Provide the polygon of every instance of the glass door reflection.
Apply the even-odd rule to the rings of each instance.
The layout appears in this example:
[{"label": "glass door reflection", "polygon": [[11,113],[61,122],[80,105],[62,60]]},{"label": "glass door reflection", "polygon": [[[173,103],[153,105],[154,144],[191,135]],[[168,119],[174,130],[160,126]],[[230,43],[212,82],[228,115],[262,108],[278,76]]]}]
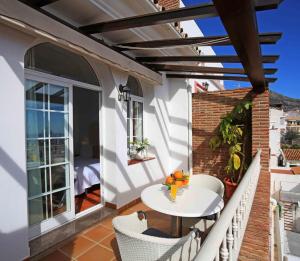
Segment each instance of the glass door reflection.
[{"label": "glass door reflection", "polygon": [[34,225],[70,210],[70,183],[69,148],[69,91],[67,87],[31,80],[26,80],[25,84],[26,90],[26,128],[27,162],[28,192],[29,218],[29,224]]}]

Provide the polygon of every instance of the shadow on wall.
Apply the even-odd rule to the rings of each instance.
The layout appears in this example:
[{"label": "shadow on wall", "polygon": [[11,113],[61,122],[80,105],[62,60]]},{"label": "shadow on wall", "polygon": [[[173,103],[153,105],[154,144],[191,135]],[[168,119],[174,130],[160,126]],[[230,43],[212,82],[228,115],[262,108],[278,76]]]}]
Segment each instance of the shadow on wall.
[{"label": "shadow on wall", "polygon": [[9,173],[11,174],[10,177],[12,177],[19,185],[25,191],[27,191],[27,187],[25,187],[27,183],[26,173],[24,171],[21,167],[19,167],[17,163],[0,147],[0,157],[1,161],[0,162],[0,166],[4,169]]},{"label": "shadow on wall", "polygon": [[[193,150],[193,170],[194,174],[198,174],[203,173],[218,177],[223,180],[227,175],[224,169],[228,160],[228,148],[221,147],[213,151],[209,146],[210,139],[217,134],[220,126],[220,121],[223,116],[232,111],[235,105],[246,100],[252,100],[252,93],[248,91],[246,94],[247,89],[242,89],[241,94],[230,96],[223,95],[219,92],[214,92],[202,94],[193,94],[193,120],[192,124]],[[251,159],[251,144],[247,150],[247,154]],[[195,104],[197,101],[197,108]]]},{"label": "shadow on wall", "polygon": [[7,233],[3,232],[0,228],[0,246],[1,260],[21,260],[26,257],[15,256],[18,254],[18,250],[17,252],[15,246],[11,245],[9,246],[8,247],[7,242],[19,242],[21,237],[22,239],[24,234],[28,235],[27,234],[27,227],[23,227],[25,228],[20,228],[17,230]]}]

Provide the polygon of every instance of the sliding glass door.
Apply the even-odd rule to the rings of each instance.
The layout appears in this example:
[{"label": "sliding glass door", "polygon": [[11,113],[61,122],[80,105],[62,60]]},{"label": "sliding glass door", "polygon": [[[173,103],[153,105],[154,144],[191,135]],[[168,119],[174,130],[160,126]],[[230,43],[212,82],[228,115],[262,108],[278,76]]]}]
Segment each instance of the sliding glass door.
[{"label": "sliding glass door", "polygon": [[54,227],[74,218],[74,205],[71,200],[72,190],[72,181],[70,169],[70,114],[71,104],[70,100],[72,88],[65,83],[49,83],[52,81],[36,79],[26,79],[25,83],[26,95],[26,134],[27,166],[28,188],[28,213],[30,229],[30,236],[34,237]]}]

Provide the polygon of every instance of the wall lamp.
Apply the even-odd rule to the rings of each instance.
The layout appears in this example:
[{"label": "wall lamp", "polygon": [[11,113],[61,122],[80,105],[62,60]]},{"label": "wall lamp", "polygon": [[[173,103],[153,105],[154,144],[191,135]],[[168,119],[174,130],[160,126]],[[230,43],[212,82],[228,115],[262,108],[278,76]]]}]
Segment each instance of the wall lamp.
[{"label": "wall lamp", "polygon": [[203,82],[202,85],[205,89],[206,90],[208,90],[209,84],[208,82]]},{"label": "wall lamp", "polygon": [[119,88],[118,100],[120,101],[124,100],[122,101],[126,102],[130,101],[131,98],[130,97],[131,90],[130,89],[127,85],[121,85],[120,83]]}]

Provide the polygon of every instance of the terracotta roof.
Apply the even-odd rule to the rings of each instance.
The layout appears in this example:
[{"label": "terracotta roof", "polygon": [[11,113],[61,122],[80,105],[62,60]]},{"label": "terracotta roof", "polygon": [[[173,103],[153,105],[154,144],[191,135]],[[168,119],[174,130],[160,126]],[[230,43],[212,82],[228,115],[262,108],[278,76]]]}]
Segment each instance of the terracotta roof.
[{"label": "terracotta roof", "polygon": [[284,149],[283,151],[286,159],[289,160],[300,160],[300,149]]},{"label": "terracotta roof", "polygon": [[300,174],[300,167],[293,167],[291,168],[294,174]]}]

